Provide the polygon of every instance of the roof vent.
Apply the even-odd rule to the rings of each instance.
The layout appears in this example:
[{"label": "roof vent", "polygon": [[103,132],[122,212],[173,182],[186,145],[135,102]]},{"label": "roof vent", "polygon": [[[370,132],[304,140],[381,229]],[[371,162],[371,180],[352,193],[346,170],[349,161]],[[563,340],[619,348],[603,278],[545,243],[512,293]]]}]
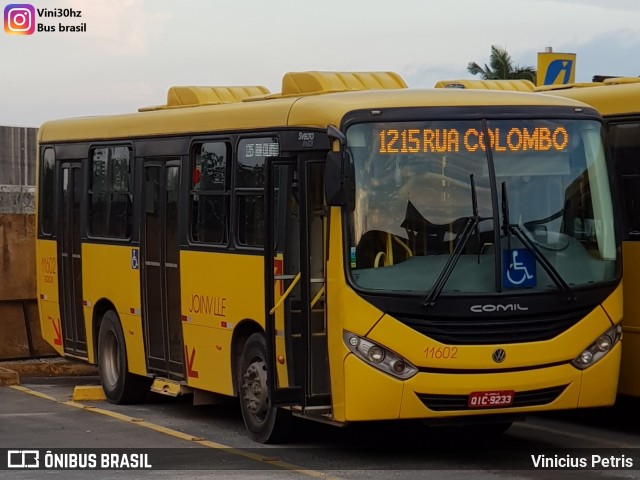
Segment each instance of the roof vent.
[{"label": "roof vent", "polygon": [[265,87],[261,86],[175,86],[168,89],[167,100],[167,104],[158,106],[144,107],[140,108],[139,112],[204,105],[209,105],[240,102],[250,97],[267,95],[271,92]]},{"label": "roof vent", "polygon": [[625,84],[634,83],[640,83],[640,77],[616,77],[614,78],[610,78],[604,79],[603,83],[609,85]]},{"label": "roof vent", "polygon": [[434,88],[450,88],[473,89],[501,90],[510,91],[532,92],[535,88],[534,82],[524,79],[481,80],[477,79],[466,79],[464,80],[446,80],[440,81],[435,84]]},{"label": "roof vent", "polygon": [[400,75],[394,72],[332,72],[311,71],[307,72],[288,72],[283,78],[281,96],[317,94],[335,92],[390,89],[400,89],[407,88],[407,85]]}]

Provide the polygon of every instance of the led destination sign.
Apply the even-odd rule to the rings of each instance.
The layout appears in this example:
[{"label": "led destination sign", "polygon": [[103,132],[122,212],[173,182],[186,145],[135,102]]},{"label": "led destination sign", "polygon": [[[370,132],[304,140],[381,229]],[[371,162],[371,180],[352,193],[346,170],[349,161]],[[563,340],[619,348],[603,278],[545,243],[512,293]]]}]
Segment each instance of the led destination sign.
[{"label": "led destination sign", "polygon": [[[474,128],[469,128],[463,131],[453,128],[433,129],[383,129],[379,131],[379,153],[383,154],[406,153],[453,153],[461,151],[474,152],[479,149],[486,151],[485,133]],[[494,151],[503,152],[537,151],[535,152],[563,151],[569,143],[569,135],[565,127],[558,127],[552,129],[545,127],[537,127],[532,129],[514,127],[508,130],[498,128],[488,129],[489,145]]]}]

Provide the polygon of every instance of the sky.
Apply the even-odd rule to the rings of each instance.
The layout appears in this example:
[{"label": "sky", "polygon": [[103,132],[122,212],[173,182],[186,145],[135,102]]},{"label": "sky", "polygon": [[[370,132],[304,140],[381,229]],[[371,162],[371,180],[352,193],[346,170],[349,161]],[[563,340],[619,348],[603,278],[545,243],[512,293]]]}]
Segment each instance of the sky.
[{"label": "sky", "polygon": [[[51,119],[135,112],[140,107],[165,103],[167,88],[177,85],[264,85],[272,92],[280,92],[282,75],[290,71],[395,71],[402,76],[411,88],[431,88],[438,80],[473,78],[466,70],[468,62],[488,63],[491,44],[506,48],[516,65],[536,65],[538,53],[551,46],[555,52],[576,53],[576,81],[590,81],[594,74],[640,76],[640,0],[270,0],[30,0],[35,12],[33,35],[15,35],[0,31],[0,125],[36,127]],[[80,11],[82,16],[54,18],[38,15],[44,8],[51,12]],[[85,26],[85,32],[59,32],[61,26]],[[3,13],[8,5],[25,5],[22,0],[0,0]],[[55,27],[55,32],[38,31],[36,25]]]}]

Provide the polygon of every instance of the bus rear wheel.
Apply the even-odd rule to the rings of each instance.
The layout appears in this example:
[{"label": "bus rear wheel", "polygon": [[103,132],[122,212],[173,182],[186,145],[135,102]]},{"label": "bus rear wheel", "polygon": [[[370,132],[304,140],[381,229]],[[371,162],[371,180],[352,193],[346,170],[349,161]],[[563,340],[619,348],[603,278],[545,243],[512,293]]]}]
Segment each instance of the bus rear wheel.
[{"label": "bus rear wheel", "polygon": [[150,379],[129,373],[128,366],[126,348],[124,337],[118,316],[114,311],[109,310],[104,315],[101,322],[98,338],[98,364],[101,383],[106,397],[111,403],[120,404],[138,403],[144,400],[149,391]]},{"label": "bus rear wheel", "polygon": [[285,441],[292,435],[292,419],[291,412],[271,406],[267,383],[267,369],[266,342],[264,336],[259,333],[254,333],[246,341],[237,371],[238,375],[238,391],[243,419],[251,439],[260,443],[280,443]]}]

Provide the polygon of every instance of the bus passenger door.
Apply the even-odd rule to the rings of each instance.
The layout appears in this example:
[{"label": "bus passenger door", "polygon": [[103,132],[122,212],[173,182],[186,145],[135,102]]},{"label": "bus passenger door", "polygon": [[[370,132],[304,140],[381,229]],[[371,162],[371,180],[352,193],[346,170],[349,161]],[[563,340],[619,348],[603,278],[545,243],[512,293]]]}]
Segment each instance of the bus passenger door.
[{"label": "bus passenger door", "polygon": [[59,288],[60,307],[62,318],[64,349],[65,353],[82,358],[87,358],[86,332],[84,319],[83,304],[82,275],[80,213],[82,193],[83,189],[81,164],[77,162],[65,162],[60,165],[59,180],[61,182],[60,189],[58,220],[60,236],[58,246],[58,257],[60,277]]},{"label": "bus passenger door", "polygon": [[325,308],[325,209],[323,197],[324,160],[271,158],[267,163],[266,204],[265,292],[266,298],[267,355],[271,366],[268,370],[269,379],[270,397],[274,405],[301,405],[308,414],[324,414],[330,412],[330,397]]},{"label": "bus passenger door", "polygon": [[142,273],[143,319],[148,370],[159,376],[178,380],[184,378],[183,345],[180,311],[179,238],[178,200],[179,196],[180,166],[179,159],[146,161],[144,165],[143,182],[143,210],[141,232],[141,261]]}]

